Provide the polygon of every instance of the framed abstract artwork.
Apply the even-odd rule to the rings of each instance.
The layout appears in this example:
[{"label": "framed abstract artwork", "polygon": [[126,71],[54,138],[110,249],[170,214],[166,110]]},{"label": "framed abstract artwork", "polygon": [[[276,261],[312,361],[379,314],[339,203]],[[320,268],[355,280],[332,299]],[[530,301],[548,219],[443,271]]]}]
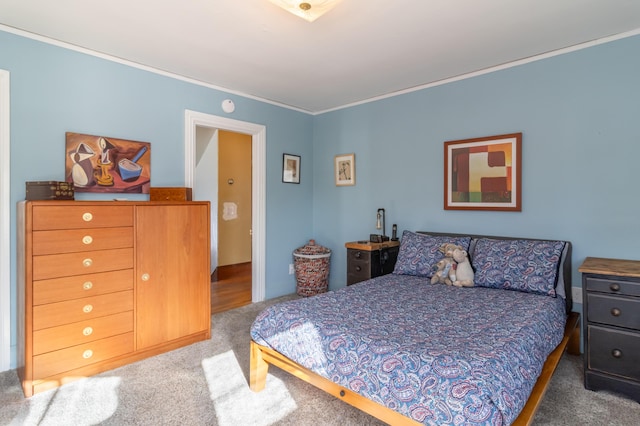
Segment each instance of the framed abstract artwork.
[{"label": "framed abstract artwork", "polygon": [[521,165],[522,133],[509,134],[462,140],[448,141],[444,143],[444,210],[483,210],[506,211],[521,211]]},{"label": "framed abstract artwork", "polygon": [[344,154],[340,155],[335,155],[335,182],[336,186],[350,186],[355,185],[355,154]]},{"label": "framed abstract artwork", "polygon": [[285,183],[291,183],[300,184],[300,167],[301,157],[296,155],[287,154],[283,154],[283,172],[282,181]]}]

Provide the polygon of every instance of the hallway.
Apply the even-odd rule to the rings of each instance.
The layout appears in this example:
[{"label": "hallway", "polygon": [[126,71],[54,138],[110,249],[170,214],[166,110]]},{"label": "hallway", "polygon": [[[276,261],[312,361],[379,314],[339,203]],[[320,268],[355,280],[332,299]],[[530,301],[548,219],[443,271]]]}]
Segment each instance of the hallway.
[{"label": "hallway", "polygon": [[252,299],[252,289],[251,262],[233,265],[219,266],[212,275],[211,286],[211,315],[249,304],[250,304]]}]

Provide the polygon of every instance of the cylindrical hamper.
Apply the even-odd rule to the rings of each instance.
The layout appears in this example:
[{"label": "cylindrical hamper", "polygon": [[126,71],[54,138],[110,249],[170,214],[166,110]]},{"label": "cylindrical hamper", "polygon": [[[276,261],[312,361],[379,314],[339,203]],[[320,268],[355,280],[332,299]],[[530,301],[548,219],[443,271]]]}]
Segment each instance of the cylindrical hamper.
[{"label": "cylindrical hamper", "polygon": [[297,286],[297,294],[301,296],[312,296],[327,291],[329,274],[331,250],[327,248],[315,244],[315,240],[311,239],[308,244],[293,251]]}]

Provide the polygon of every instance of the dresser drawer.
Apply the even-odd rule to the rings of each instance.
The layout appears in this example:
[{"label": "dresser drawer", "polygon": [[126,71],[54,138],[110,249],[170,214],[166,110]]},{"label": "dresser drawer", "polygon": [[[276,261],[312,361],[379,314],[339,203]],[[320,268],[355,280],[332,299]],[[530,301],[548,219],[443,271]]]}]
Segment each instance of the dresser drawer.
[{"label": "dresser drawer", "polygon": [[118,228],[98,228],[63,230],[37,231],[33,233],[33,240],[32,249],[33,255],[42,255],[99,250],[121,248],[133,247],[133,227],[120,227]]},{"label": "dresser drawer", "polygon": [[98,205],[94,204],[82,205],[63,203],[60,206],[53,203],[50,205],[37,205],[33,206],[32,219],[32,227],[33,231],[40,230],[71,229],[86,228],[111,227],[122,227],[133,226],[133,206],[117,205]]},{"label": "dresser drawer", "polygon": [[119,249],[48,255],[33,257],[33,280],[39,280],[53,278],[102,272],[133,268],[133,261],[134,257],[132,248],[127,248],[123,249]]},{"label": "dresser drawer", "polygon": [[640,283],[636,282],[593,276],[589,276],[585,278],[586,291],[595,291],[605,293],[626,295],[629,296],[640,296]]},{"label": "dresser drawer", "polygon": [[134,337],[132,332],[120,335],[47,353],[33,357],[33,372],[34,380],[42,379],[46,377],[105,360],[134,351]]},{"label": "dresser drawer", "polygon": [[640,334],[638,333],[624,331],[589,325],[587,328],[589,343],[587,351],[587,358],[588,368],[607,373],[634,380],[640,380]]},{"label": "dresser drawer", "polygon": [[84,298],[37,306],[33,308],[33,330],[38,330],[42,329],[100,317],[131,310],[133,309],[133,292],[132,290]]},{"label": "dresser drawer", "polygon": [[590,322],[595,322],[603,324],[612,325],[628,328],[640,329],[640,299],[617,296],[610,296],[602,294],[587,293],[587,308],[588,306],[587,319]]},{"label": "dresser drawer", "polygon": [[81,344],[85,344],[89,342],[133,331],[133,310],[121,313],[65,325],[38,330],[33,333],[33,354],[37,355]]},{"label": "dresser drawer", "polygon": [[35,281],[33,283],[33,304],[37,306],[45,304],[98,295],[133,289],[133,269],[126,269],[122,270],[101,273],[82,275]]}]

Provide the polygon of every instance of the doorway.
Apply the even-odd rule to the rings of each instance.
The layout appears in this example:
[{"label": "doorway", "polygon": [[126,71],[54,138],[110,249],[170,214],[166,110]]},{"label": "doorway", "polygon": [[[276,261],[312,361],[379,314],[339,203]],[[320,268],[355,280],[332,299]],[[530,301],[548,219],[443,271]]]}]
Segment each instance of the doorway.
[{"label": "doorway", "polygon": [[10,369],[11,349],[11,341],[10,337],[11,331],[10,300],[11,293],[10,288],[10,272],[11,268],[10,251],[10,216],[11,212],[10,203],[10,124],[9,118],[10,96],[9,71],[0,70],[0,198],[0,227],[2,236],[0,240],[0,372]]},{"label": "doorway", "polygon": [[[218,179],[217,156],[218,134],[220,130],[250,135],[251,139],[251,258],[251,301],[255,303],[265,300],[265,274],[266,216],[265,212],[266,198],[266,130],[265,126],[197,112],[185,110],[185,185],[192,188],[194,199],[211,201],[211,238],[212,268],[217,267],[218,225]],[[210,142],[207,149],[198,149],[198,133],[202,134],[211,133]]]},{"label": "doorway", "polygon": [[251,169],[252,161],[251,157],[252,139],[250,135],[219,129],[217,133],[218,156],[217,219],[217,267],[212,274],[211,295],[211,312],[216,313],[242,306],[251,303],[251,247],[252,243],[251,226]]}]

